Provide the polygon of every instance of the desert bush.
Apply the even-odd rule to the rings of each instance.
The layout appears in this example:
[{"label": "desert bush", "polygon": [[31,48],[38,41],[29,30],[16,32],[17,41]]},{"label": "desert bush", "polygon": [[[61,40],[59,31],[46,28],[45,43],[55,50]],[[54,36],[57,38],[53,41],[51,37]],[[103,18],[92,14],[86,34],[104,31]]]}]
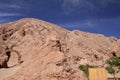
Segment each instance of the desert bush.
[{"label": "desert bush", "polygon": [[106,67],[106,69],[108,72],[109,73],[113,75],[115,80],[117,80],[116,75],[116,74],[120,72],[120,57],[115,56],[110,58],[105,62],[109,65]]},{"label": "desert bush", "polygon": [[89,76],[89,72],[88,69],[91,68],[95,68],[97,67],[93,65],[89,65],[88,64],[84,65],[79,65],[79,68],[82,72],[83,70],[83,72],[87,78],[87,80]]}]

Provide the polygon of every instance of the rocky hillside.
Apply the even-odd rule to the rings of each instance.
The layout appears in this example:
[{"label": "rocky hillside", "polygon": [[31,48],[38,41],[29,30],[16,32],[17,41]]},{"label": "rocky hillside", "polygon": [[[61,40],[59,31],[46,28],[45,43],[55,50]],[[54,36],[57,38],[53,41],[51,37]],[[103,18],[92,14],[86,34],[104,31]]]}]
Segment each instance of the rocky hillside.
[{"label": "rocky hillside", "polygon": [[[98,66],[104,66],[105,64],[106,59],[110,58],[109,57],[117,55],[118,57],[120,54],[120,40],[117,39],[113,37],[105,37],[104,35],[98,34],[94,34],[77,30],[71,31],[69,31],[58,26],[41,20],[30,18],[26,18],[17,21],[4,24],[0,24],[0,67],[2,71],[0,71],[0,79],[5,80],[86,80],[82,73],[77,67],[81,64],[90,64]],[[8,67],[10,68],[5,68]]]}]

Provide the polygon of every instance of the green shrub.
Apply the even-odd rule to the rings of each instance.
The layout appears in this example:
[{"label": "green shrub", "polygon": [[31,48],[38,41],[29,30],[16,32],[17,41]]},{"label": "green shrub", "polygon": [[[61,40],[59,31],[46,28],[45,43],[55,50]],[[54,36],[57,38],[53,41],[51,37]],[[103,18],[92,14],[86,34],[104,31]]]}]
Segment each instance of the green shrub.
[{"label": "green shrub", "polygon": [[117,80],[116,75],[116,74],[120,72],[120,57],[115,56],[110,58],[105,62],[109,65],[106,67],[106,69],[108,72],[109,73],[113,75],[115,80]]},{"label": "green shrub", "polygon": [[83,72],[88,79],[89,75],[88,68],[95,68],[96,66],[85,64],[87,65],[79,65],[79,68],[82,72],[83,70]]}]

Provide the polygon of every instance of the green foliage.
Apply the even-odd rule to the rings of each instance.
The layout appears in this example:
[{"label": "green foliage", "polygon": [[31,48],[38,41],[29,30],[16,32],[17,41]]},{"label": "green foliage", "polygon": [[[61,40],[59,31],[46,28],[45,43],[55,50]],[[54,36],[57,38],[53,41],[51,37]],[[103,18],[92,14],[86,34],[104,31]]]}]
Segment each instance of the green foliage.
[{"label": "green foliage", "polygon": [[106,67],[106,69],[108,72],[109,73],[113,75],[115,79],[116,80],[116,79],[115,75],[120,72],[120,57],[114,56],[116,57],[112,57],[105,62],[109,65]]},{"label": "green foliage", "polygon": [[119,66],[120,68],[120,57],[114,57],[110,58],[108,61],[107,59],[107,64],[109,64],[111,66]]},{"label": "green foliage", "polygon": [[80,65],[79,68],[79,69],[83,71],[86,76],[88,76],[88,67],[84,65]]},{"label": "green foliage", "polygon": [[109,72],[107,73],[114,74],[115,72],[115,71],[111,66],[107,66],[109,67],[106,67],[106,70]]},{"label": "green foliage", "polygon": [[80,65],[79,68],[82,72],[83,70],[83,72],[87,78],[89,75],[88,68],[95,68],[96,66],[85,64],[87,65]]},{"label": "green foliage", "polygon": [[114,74],[120,72],[120,57],[112,57],[106,61],[108,65],[108,67],[106,67],[107,71],[111,74]]}]

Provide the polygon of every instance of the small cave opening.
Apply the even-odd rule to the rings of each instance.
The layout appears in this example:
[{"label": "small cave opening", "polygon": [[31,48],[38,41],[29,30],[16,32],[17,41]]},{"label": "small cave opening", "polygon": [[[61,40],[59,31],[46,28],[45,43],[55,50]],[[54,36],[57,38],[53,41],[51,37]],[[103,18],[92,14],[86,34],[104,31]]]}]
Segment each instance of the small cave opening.
[{"label": "small cave opening", "polygon": [[113,56],[117,56],[115,52],[113,50],[112,55]]},{"label": "small cave opening", "polygon": [[[8,61],[7,64],[9,68],[12,67],[14,67],[22,63],[24,61],[21,61],[21,57],[19,56],[17,56],[19,55],[14,52],[9,52],[9,51],[6,53],[8,57]],[[10,53],[10,54],[9,55],[9,53]]]},{"label": "small cave opening", "polygon": [[21,55],[17,53],[16,55],[16,52],[13,52],[9,50],[6,50],[5,54],[7,55],[4,55],[2,60],[0,64],[0,69],[4,68],[8,69],[6,68],[11,68],[21,64],[22,63],[24,62],[22,61],[21,60]]}]

